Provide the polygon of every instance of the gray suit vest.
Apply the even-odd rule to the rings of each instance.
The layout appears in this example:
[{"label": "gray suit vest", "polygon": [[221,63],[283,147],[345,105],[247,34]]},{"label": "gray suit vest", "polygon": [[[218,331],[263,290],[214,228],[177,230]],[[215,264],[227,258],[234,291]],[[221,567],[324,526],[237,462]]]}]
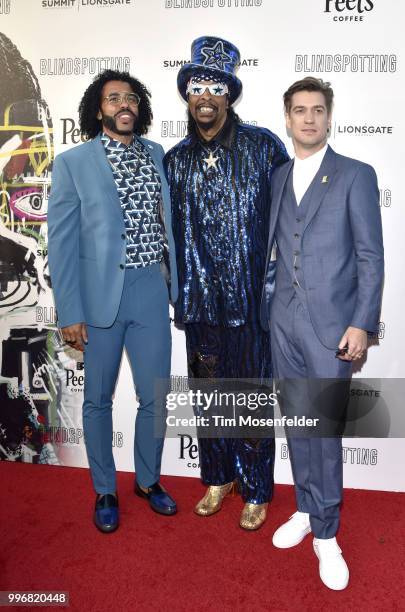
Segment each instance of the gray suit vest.
[{"label": "gray suit vest", "polygon": [[275,235],[277,250],[276,283],[275,295],[287,306],[295,296],[304,304],[306,304],[305,282],[301,263],[302,243],[302,234],[314,184],[312,180],[298,207],[293,187],[293,165],[284,187]]}]

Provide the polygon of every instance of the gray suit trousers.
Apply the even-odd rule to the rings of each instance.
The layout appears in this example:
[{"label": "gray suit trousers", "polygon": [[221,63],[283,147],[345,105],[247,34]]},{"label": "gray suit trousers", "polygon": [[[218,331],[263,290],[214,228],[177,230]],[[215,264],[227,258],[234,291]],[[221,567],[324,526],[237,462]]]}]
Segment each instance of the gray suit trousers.
[{"label": "gray suit trousers", "polygon": [[[284,383],[284,389],[293,389],[288,401],[283,402],[283,391],[280,397],[281,411],[288,416],[295,414],[304,414],[309,417],[313,417],[313,406],[308,388],[320,379],[319,385],[326,379],[351,379],[351,363],[336,358],[334,351],[325,347],[320,341],[313,328],[305,300],[294,297],[287,306],[277,298],[277,290],[272,304],[270,320],[272,355],[275,380]],[[299,511],[309,513],[312,531],[315,537],[325,539],[334,537],[338,529],[340,505],[342,498],[343,479],[342,458],[342,441],[340,436],[322,437],[317,436],[297,437],[290,431],[287,435],[296,495],[297,507]],[[329,397],[327,392],[322,395],[326,411],[336,409],[332,407],[335,398]],[[343,414],[345,406],[341,406]]]}]

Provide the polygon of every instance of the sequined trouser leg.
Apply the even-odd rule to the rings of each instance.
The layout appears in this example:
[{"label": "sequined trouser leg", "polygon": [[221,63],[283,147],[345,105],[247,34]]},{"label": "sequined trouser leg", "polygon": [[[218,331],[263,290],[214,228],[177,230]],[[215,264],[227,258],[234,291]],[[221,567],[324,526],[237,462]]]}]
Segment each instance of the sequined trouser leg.
[{"label": "sequined trouser leg", "polygon": [[[195,323],[185,325],[189,378],[249,378],[256,379],[269,378],[271,373],[270,335],[263,331],[259,323],[253,322],[234,328],[227,328]],[[268,502],[272,496],[274,482],[273,478],[275,449],[274,438],[243,439],[217,438],[199,438],[199,451],[202,482],[207,485],[220,485],[228,483],[236,479],[244,501],[258,504]]]}]

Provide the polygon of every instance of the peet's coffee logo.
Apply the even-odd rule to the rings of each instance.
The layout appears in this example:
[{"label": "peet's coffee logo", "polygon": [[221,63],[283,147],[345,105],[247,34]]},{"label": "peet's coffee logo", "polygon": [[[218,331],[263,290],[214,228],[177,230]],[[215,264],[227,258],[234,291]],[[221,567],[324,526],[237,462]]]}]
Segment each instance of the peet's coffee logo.
[{"label": "peet's coffee logo", "polygon": [[371,0],[326,0],[326,5],[325,12],[330,12],[334,8],[337,12],[342,12],[346,10],[351,11],[357,10],[358,13],[361,13],[371,11],[374,7],[374,2]]},{"label": "peet's coffee logo", "polygon": [[325,8],[324,13],[333,14],[333,21],[338,22],[360,22],[364,21],[364,15],[373,10],[374,6],[374,2],[371,0],[325,0]]},{"label": "peet's coffee logo", "polygon": [[0,0],[0,15],[5,15],[10,13],[11,7],[11,0]]},{"label": "peet's coffee logo", "polygon": [[76,122],[73,118],[61,118],[60,120],[62,123],[62,144],[78,144],[81,142],[85,142],[86,140],[82,135],[80,131],[79,127],[77,127]]},{"label": "peet's coffee logo", "polygon": [[186,434],[177,434],[180,439],[179,459],[186,461],[186,466],[189,468],[200,468],[199,461],[198,445],[192,437]]},{"label": "peet's coffee logo", "polygon": [[[180,68],[186,64],[190,63],[190,60],[180,59],[167,59],[163,61],[163,68],[176,69]],[[259,58],[243,58],[238,64],[237,62],[237,67],[259,67]]]},{"label": "peet's coffee logo", "polygon": [[77,374],[75,370],[71,369],[65,369],[66,375],[65,384],[68,389],[74,392],[82,392],[84,384],[84,374]]}]

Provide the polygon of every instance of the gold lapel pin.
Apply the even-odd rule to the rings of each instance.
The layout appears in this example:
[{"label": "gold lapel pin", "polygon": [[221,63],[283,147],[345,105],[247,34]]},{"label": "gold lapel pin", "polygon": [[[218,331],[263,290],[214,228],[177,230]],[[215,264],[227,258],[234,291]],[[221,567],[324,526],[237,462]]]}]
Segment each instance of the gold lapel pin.
[{"label": "gold lapel pin", "polygon": [[326,175],[322,177],[322,179],[321,183],[323,184],[328,183],[328,176]]}]

